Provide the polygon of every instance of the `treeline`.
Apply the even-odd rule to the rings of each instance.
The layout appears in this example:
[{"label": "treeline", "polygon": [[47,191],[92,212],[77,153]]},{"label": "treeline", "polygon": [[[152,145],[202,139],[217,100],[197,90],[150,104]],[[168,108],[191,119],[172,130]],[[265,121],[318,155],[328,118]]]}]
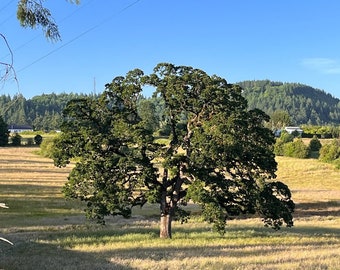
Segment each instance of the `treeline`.
[{"label": "treeline", "polygon": [[31,126],[36,130],[42,130],[47,131],[60,129],[60,126],[62,122],[62,112],[69,100],[84,97],[88,95],[71,93],[67,94],[66,93],[58,94],[53,93],[51,94],[44,94],[27,99],[21,95],[16,95],[12,97],[8,95],[4,95],[0,96],[0,114],[5,122],[9,125],[27,125]]},{"label": "treeline", "polygon": [[[7,125],[30,125],[34,130],[47,131],[59,130],[63,119],[62,113],[68,102],[74,99],[85,98],[89,97],[94,98],[98,98],[98,95],[90,95],[70,93],[70,94],[63,93],[59,94],[52,93],[36,96],[30,99],[26,99],[21,95],[12,96],[4,95],[0,96],[0,115]],[[163,116],[164,110],[164,102],[159,98],[147,98],[141,97],[138,102],[138,112],[143,119],[147,128],[153,131],[167,132],[166,120]]]},{"label": "treeline", "polygon": [[263,110],[270,116],[277,111],[284,111],[288,113],[291,121],[290,125],[300,125],[304,124],[311,125],[336,125],[340,124],[340,99],[336,98],[329,94],[321,90],[301,84],[295,83],[289,83],[275,82],[267,80],[256,81],[246,81],[238,83],[244,90],[243,95],[248,101],[249,109],[256,108]]},{"label": "treeline", "polygon": [[[267,80],[261,81],[246,81],[238,83],[243,89],[243,95],[247,100],[249,105],[249,109],[257,108],[262,110],[268,114],[274,120],[275,124],[271,123],[270,128],[275,129],[288,125],[299,126],[304,125],[304,131],[308,130],[307,126],[313,126],[314,131],[309,130],[309,134],[333,134],[333,131],[320,130],[320,127],[336,127],[336,132],[340,123],[340,100],[322,91],[302,84],[290,83],[274,82]],[[0,114],[8,125],[27,125],[32,126],[34,130],[41,130],[45,131],[58,130],[62,122],[62,112],[69,100],[90,96],[83,94],[67,93],[57,94],[53,93],[36,96],[30,99],[26,99],[21,95],[17,95],[13,97],[6,95],[0,96]],[[164,111],[163,101],[159,98],[140,98],[138,105],[138,111],[150,129],[162,133],[167,131],[168,126],[164,117]],[[281,127],[278,125],[278,121],[282,123]],[[185,123],[185,116],[183,116],[183,123]],[[284,120],[281,118],[289,119],[289,121]],[[330,137],[338,137],[333,135]],[[90,95],[95,98],[96,96]]]}]

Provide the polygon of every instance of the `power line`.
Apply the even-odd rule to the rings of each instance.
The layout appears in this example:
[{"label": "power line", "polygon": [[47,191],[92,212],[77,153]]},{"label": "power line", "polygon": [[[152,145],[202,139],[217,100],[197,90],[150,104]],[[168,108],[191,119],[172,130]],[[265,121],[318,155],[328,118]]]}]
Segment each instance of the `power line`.
[{"label": "power line", "polygon": [[106,18],[99,23],[91,27],[78,35],[64,44],[51,51],[37,59],[29,64],[22,68],[17,71],[18,73],[28,68],[46,58],[56,52],[67,46],[82,37],[98,28],[120,14],[124,12],[142,0],[137,0],[126,6],[119,11]]},{"label": "power line", "polygon": [[[58,24],[63,22],[74,16],[77,12],[88,5],[92,2],[94,1],[92,0],[90,0],[84,4],[80,5],[80,7],[63,18],[62,18]],[[41,36],[41,34],[38,34],[32,38],[24,43],[20,45],[14,49],[13,48],[13,52],[16,52],[25,47],[30,43],[35,40]],[[8,56],[9,54],[5,55],[7,56],[3,56],[3,58]],[[7,18],[4,22],[8,20]],[[8,17],[11,18],[12,16]],[[2,24],[1,22],[0,25]]]},{"label": "power line", "polygon": [[16,0],[10,0],[10,1],[1,8],[0,7],[0,12],[1,12],[8,7],[11,3],[15,1]]}]

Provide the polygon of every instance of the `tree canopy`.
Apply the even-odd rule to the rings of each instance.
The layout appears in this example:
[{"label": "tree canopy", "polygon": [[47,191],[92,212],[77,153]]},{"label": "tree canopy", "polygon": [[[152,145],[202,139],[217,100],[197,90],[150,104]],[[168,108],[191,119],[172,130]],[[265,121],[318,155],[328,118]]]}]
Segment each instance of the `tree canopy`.
[{"label": "tree canopy", "polygon": [[[201,206],[202,214],[206,221],[213,223],[215,229],[223,235],[227,219],[244,213],[259,214],[266,225],[278,229],[284,224],[292,227],[294,206],[289,189],[284,183],[275,180],[277,166],[273,153],[274,137],[271,131],[263,126],[264,122],[269,120],[268,116],[258,109],[248,110],[246,101],[239,86],[230,84],[224,79],[214,75],[210,76],[201,70],[190,67],[162,63],[156,66],[152,74],[146,75],[138,69],[128,72],[126,76],[117,77],[110,83],[106,85],[106,89],[99,99],[86,98],[73,100],[67,106],[64,112],[65,119],[62,128],[62,133],[55,143],[53,157],[57,166],[65,166],[73,157],[77,157],[76,165],[69,176],[69,180],[64,189],[66,196],[87,202],[87,216],[97,218],[101,223],[106,215],[115,215],[130,216],[132,207],[150,202],[160,204],[160,237],[171,238],[171,221],[175,219],[186,220],[189,215],[184,206],[189,202],[193,202]],[[156,88],[154,96],[164,99],[165,118],[170,128],[167,144],[156,143],[155,139],[138,115],[137,104],[144,85],[150,85]]]}]

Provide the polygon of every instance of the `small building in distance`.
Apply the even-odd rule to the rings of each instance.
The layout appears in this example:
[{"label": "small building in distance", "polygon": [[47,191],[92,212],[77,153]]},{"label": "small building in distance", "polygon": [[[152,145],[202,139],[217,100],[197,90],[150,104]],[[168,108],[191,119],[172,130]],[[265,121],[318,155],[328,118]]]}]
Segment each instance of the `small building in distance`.
[{"label": "small building in distance", "polygon": [[285,127],[285,131],[286,131],[290,134],[291,134],[296,131],[300,134],[298,135],[302,135],[303,131],[300,127],[293,127],[287,126],[289,127]]},{"label": "small building in distance", "polygon": [[26,131],[33,131],[33,128],[31,126],[27,125],[19,125],[13,124],[8,126],[8,129],[10,133],[20,133]]},{"label": "small building in distance", "polygon": [[283,129],[274,130],[274,133],[275,137],[280,137],[283,130],[287,132],[288,134],[292,134],[294,132],[298,132],[299,136],[302,136],[303,132],[303,130],[299,127],[288,126]]}]

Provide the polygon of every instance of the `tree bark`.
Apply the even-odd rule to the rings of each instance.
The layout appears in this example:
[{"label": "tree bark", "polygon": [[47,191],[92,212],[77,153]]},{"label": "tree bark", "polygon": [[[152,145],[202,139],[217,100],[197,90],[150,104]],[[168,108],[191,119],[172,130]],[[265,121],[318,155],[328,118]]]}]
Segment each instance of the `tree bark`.
[{"label": "tree bark", "polygon": [[172,216],[170,213],[168,214],[163,214],[161,215],[160,224],[160,238],[172,238],[171,228]]}]

